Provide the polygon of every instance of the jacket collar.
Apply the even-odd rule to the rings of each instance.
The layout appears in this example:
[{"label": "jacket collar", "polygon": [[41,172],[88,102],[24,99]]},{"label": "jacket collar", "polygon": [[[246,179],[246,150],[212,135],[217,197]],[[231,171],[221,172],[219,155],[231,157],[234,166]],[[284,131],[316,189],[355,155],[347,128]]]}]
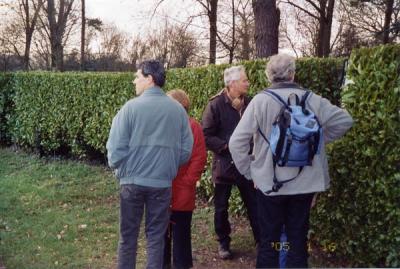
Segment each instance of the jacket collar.
[{"label": "jacket collar", "polygon": [[151,87],[145,90],[144,91],[141,95],[142,96],[148,96],[161,95],[165,95],[165,94],[161,88],[157,86],[152,86],[154,87]]},{"label": "jacket collar", "polygon": [[274,83],[268,88],[271,89],[276,89],[293,88],[297,88],[301,89],[301,88],[297,83],[291,82],[277,82],[279,83]]},{"label": "jacket collar", "polygon": [[[232,102],[227,93],[227,89],[225,88],[223,89],[222,89],[218,95],[219,95],[219,94],[223,96],[225,104],[226,103],[231,104]],[[245,106],[249,103],[249,99],[247,95],[245,95],[241,97],[243,100]]]}]

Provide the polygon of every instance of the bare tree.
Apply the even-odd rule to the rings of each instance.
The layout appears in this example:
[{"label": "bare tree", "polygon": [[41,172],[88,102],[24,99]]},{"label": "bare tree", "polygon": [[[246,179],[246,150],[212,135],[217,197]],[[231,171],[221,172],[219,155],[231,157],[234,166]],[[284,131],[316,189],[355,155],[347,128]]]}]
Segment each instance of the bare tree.
[{"label": "bare tree", "polygon": [[67,23],[72,11],[74,0],[58,0],[58,10],[56,10],[56,6],[54,0],[47,0],[47,7],[45,10],[47,14],[49,30],[49,34],[51,46],[51,66],[53,70],[63,71],[64,45],[63,39],[65,35],[69,34],[67,30]]},{"label": "bare tree", "polygon": [[330,50],[330,43],[331,37],[333,16],[335,4],[335,0],[304,0],[305,4],[301,4],[297,1],[291,0],[287,0],[286,4],[287,3],[297,8],[305,14],[309,16],[318,22],[318,27],[316,43],[316,48],[315,55],[319,57],[325,57],[329,56]]},{"label": "bare tree", "polygon": [[343,11],[346,15],[346,24],[350,27],[355,27],[361,36],[371,44],[385,44],[394,42],[400,35],[400,0],[362,0],[364,1],[357,0],[349,1],[342,0],[341,4]]},{"label": "bare tree", "polygon": [[217,41],[217,16],[218,4],[218,0],[195,0],[195,2],[196,2],[202,6],[208,18],[209,24],[209,62],[210,64],[214,64],[216,63]]},{"label": "bare tree", "polygon": [[[219,15],[219,23],[223,25],[221,26],[217,32],[217,38],[220,44],[222,45],[223,49],[228,51],[229,63],[231,64],[234,58],[234,54],[239,42],[237,38],[237,30],[236,19],[238,12],[235,0],[230,0],[227,6],[223,6],[220,8],[222,15],[226,14],[227,15],[226,21],[223,16]],[[225,10],[222,9],[227,9]]]},{"label": "bare tree", "polygon": [[194,58],[196,58],[196,53],[199,48],[199,45],[196,38],[195,34],[187,30],[187,27],[183,27],[175,26],[170,29],[170,37],[172,41],[171,43],[170,54],[168,63],[168,67],[175,68],[179,67],[180,68],[186,67],[190,65],[194,62]]},{"label": "bare tree", "polygon": [[255,25],[254,24],[254,14],[251,8],[251,0],[241,0],[238,4],[238,8],[237,13],[239,21],[237,28],[238,36],[237,34],[238,42],[238,47],[237,58],[241,60],[249,60],[253,56],[255,51],[254,32]]},{"label": "bare tree", "polygon": [[147,50],[147,46],[145,41],[139,38],[132,38],[130,42],[130,46],[128,50],[128,57],[131,64],[134,70],[136,72],[136,68],[139,63],[139,62],[143,60]]},{"label": "bare tree", "polygon": [[81,0],[81,55],[80,60],[81,70],[85,70],[85,36],[86,24],[85,5],[85,0]]},{"label": "bare tree", "polygon": [[113,25],[108,25],[110,26],[104,26],[100,34],[100,42],[99,53],[105,55],[112,56],[117,58],[121,58],[125,48],[127,46],[128,42],[126,34],[120,30],[117,26]]},{"label": "bare tree", "polygon": [[[25,31],[25,39],[24,62],[24,69],[27,70],[29,69],[30,53],[31,44],[33,35],[38,19],[39,13],[43,5],[43,1],[41,0],[36,0],[38,1],[33,0],[29,1],[27,0],[20,1],[22,5],[23,11],[23,12],[25,21],[24,25]],[[31,15],[30,11],[33,11],[33,15]]]},{"label": "bare tree", "polygon": [[[216,64],[217,46],[217,18],[218,4],[218,0],[192,0],[198,4],[202,7],[202,13],[192,16],[188,19],[190,20],[198,16],[206,16],[208,20],[209,24],[209,29],[208,27],[209,35],[209,64]],[[153,16],[156,12],[160,4],[168,0],[158,0],[156,5],[153,11]]]},{"label": "bare tree", "polygon": [[278,53],[279,34],[280,12],[276,4],[276,0],[253,0],[252,3],[255,19],[255,33],[256,53],[256,57],[259,58],[267,57]]},{"label": "bare tree", "polygon": [[[43,0],[19,0],[14,3],[4,4],[9,8],[15,12],[15,19],[8,25],[3,33],[3,38],[8,39],[13,48],[14,52],[18,55],[23,59],[23,68],[28,71],[30,67],[30,56],[33,34],[36,28],[40,12],[43,6]],[[20,50],[19,43],[23,43],[23,54]],[[4,35],[7,31],[10,35]]]}]

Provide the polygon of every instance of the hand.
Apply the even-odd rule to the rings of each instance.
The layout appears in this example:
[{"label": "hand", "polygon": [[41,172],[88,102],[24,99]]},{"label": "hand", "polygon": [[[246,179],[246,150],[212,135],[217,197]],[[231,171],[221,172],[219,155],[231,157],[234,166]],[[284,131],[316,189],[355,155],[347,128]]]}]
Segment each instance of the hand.
[{"label": "hand", "polygon": [[318,194],[314,194],[311,205],[311,209],[312,208],[316,205],[317,195]]},{"label": "hand", "polygon": [[254,188],[257,190],[258,188],[255,182],[253,181]]}]

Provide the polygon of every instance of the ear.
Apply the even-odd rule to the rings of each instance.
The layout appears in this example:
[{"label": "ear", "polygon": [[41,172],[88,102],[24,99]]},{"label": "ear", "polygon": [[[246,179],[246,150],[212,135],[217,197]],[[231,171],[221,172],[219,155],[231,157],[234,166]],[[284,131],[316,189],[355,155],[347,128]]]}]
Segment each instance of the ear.
[{"label": "ear", "polygon": [[154,80],[152,76],[153,75],[147,75],[145,78],[147,82],[152,83],[150,82],[154,82]]}]

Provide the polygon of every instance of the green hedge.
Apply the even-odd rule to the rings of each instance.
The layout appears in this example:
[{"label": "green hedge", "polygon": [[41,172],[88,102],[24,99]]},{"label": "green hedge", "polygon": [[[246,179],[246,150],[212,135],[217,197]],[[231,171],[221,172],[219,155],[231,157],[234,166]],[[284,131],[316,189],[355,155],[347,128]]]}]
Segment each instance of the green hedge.
[{"label": "green hedge", "polygon": [[327,260],[331,260],[333,265],[338,266],[365,267],[400,267],[400,75],[400,45],[368,49],[361,49],[353,52],[350,59],[347,76],[349,83],[343,92],[343,104],[353,117],[355,121],[353,128],[343,139],[330,146],[330,174],[332,178],[332,184],[330,190],[319,197],[317,209],[313,210],[312,219],[313,239],[314,245],[325,246],[330,245],[335,246],[333,251],[322,251],[321,256]]},{"label": "green hedge", "polygon": [[[12,142],[25,147],[38,149],[45,154],[55,153],[68,153],[80,157],[85,157],[88,152],[105,153],[105,145],[112,119],[120,107],[128,100],[133,97],[134,90],[132,85],[133,73],[78,73],[20,72],[22,73],[6,74],[0,76],[0,88],[4,98],[0,99],[0,108],[6,107],[0,110],[1,120],[6,121],[2,127],[2,133],[11,135]],[[199,119],[210,97],[218,92],[223,86],[223,71],[228,65],[211,65],[207,67],[188,69],[174,69],[168,71],[166,89],[179,88],[185,89],[192,98],[192,115]],[[332,59],[319,60],[315,59],[303,59],[298,61],[299,69],[298,80],[312,89],[330,98],[336,98],[330,91],[338,93],[338,80],[340,73],[342,60]],[[243,63],[247,70],[251,84],[250,92],[251,96],[267,85],[264,73],[265,61],[250,61]],[[319,81],[314,86],[308,83],[312,81]],[[14,102],[1,102],[6,99]],[[6,110],[12,107],[13,113]],[[320,80],[315,79],[318,75]]]},{"label": "green hedge", "polygon": [[9,143],[11,140],[11,136],[9,124],[9,118],[13,113],[12,111],[14,107],[12,102],[13,96],[13,73],[0,73],[0,143],[5,144]]},{"label": "green hedge", "polygon": [[124,73],[62,73],[32,72],[30,73],[15,73],[14,78],[14,112],[11,116],[11,132],[13,142],[26,147],[37,148],[46,153],[71,153],[76,156],[82,157],[91,152],[105,152],[105,145],[112,119],[118,110],[127,100],[133,96],[133,90],[131,86],[132,74]]}]

